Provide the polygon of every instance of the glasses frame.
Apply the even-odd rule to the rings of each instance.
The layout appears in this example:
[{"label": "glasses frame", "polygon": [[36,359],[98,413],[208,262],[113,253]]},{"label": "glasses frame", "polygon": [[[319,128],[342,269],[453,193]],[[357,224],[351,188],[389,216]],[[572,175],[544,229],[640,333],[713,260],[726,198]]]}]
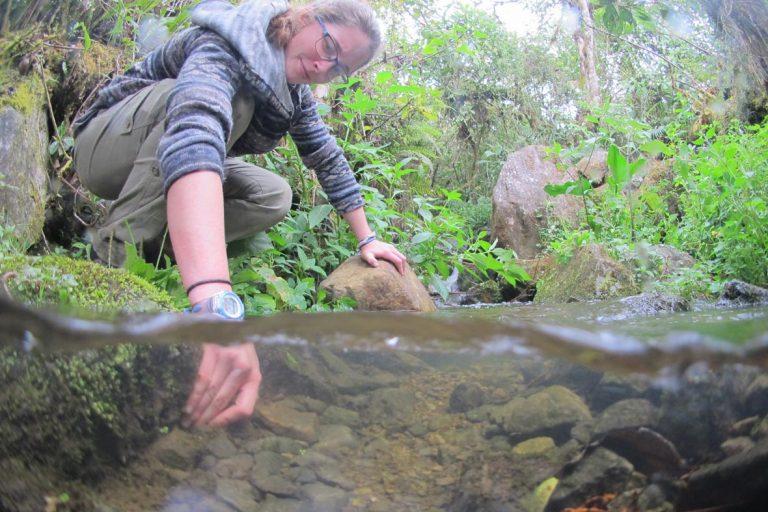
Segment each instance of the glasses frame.
[{"label": "glasses frame", "polygon": [[[341,77],[344,82],[349,82],[349,74],[339,60],[339,46],[335,39],[328,30],[325,24],[320,16],[314,16],[322,30],[323,36],[315,42],[315,48],[319,57],[323,60],[335,63],[331,69],[331,79]],[[330,44],[329,45],[332,49],[334,55],[328,55],[323,42],[327,40]]]}]

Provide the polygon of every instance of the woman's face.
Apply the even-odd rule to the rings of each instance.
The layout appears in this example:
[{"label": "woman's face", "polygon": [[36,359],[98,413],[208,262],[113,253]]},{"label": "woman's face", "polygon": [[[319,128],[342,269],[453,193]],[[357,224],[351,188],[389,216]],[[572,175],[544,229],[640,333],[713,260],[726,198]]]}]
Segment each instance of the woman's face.
[{"label": "woman's face", "polygon": [[336,25],[313,18],[311,22],[301,29],[288,43],[285,49],[285,65],[287,82],[297,84],[326,83],[343,74],[348,75],[362,66],[369,56],[370,40],[359,28]]}]

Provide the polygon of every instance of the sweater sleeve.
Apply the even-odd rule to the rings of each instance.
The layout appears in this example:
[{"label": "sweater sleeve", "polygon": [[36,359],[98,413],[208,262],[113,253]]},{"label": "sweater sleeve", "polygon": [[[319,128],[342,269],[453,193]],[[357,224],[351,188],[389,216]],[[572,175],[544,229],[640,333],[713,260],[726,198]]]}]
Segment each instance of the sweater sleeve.
[{"label": "sweater sleeve", "polygon": [[331,204],[341,213],[352,211],[364,205],[364,200],[360,192],[361,188],[356,179],[341,149],[318,114],[315,101],[308,86],[301,86],[299,91],[300,99],[300,110],[296,113],[289,132],[295,143],[305,165],[310,168],[315,170],[319,181]]},{"label": "sweater sleeve", "polygon": [[221,37],[213,33],[208,33],[193,40],[185,50],[187,56],[178,74],[176,83],[168,99],[165,132],[158,145],[157,156],[163,178],[163,187],[166,194],[171,185],[179,178],[191,172],[205,170],[216,172],[223,177],[223,161],[226,155],[226,144],[232,128],[232,99],[239,86],[240,77],[238,63],[235,53]]}]

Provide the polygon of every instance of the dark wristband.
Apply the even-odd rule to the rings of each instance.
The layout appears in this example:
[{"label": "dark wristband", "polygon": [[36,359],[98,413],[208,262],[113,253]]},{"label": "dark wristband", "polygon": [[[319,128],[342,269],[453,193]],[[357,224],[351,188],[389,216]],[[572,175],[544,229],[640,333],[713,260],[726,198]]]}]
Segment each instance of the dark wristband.
[{"label": "dark wristband", "polygon": [[208,284],[216,283],[225,284],[231,286],[231,281],[224,279],[210,279],[206,280],[202,280],[195,283],[188,287],[186,290],[187,296],[195,288],[201,285]]}]

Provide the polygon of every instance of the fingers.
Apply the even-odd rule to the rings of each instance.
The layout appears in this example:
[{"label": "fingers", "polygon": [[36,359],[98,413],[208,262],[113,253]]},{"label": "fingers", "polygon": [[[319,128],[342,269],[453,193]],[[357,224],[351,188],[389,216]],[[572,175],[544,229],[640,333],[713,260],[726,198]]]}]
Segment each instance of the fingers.
[{"label": "fingers", "polygon": [[236,403],[219,414],[209,423],[214,427],[219,427],[248,418],[253,412],[255,404],[258,399],[258,393],[260,378],[256,381],[247,383],[242,387],[237,399]]},{"label": "fingers", "polygon": [[376,257],[373,253],[369,251],[364,253],[363,256],[365,260],[370,266],[374,267],[378,267],[378,262]]},{"label": "fingers", "polygon": [[374,267],[378,267],[378,262],[377,257],[391,262],[397,269],[401,276],[405,274],[407,258],[403,254],[390,244],[382,242],[373,242],[362,249],[361,254],[364,260],[370,265]]},{"label": "fingers", "polygon": [[212,344],[203,344],[203,354],[201,362],[198,369],[196,380],[194,384],[193,389],[185,406],[184,411],[186,415],[190,415],[194,410],[198,408],[199,403],[203,395],[210,383],[210,379],[214,371],[218,357],[220,347]]},{"label": "fingers", "polygon": [[[224,425],[252,414],[257,399],[261,376],[258,358],[253,344],[248,343],[225,348],[212,344],[205,344],[203,355],[194,387],[185,407],[186,418],[183,423],[185,427],[208,425]],[[237,396],[235,405],[228,407]]]},{"label": "fingers", "polygon": [[205,425],[228,406],[248,378],[248,371],[241,369],[234,369],[229,374],[213,399],[197,421],[195,425]]}]

